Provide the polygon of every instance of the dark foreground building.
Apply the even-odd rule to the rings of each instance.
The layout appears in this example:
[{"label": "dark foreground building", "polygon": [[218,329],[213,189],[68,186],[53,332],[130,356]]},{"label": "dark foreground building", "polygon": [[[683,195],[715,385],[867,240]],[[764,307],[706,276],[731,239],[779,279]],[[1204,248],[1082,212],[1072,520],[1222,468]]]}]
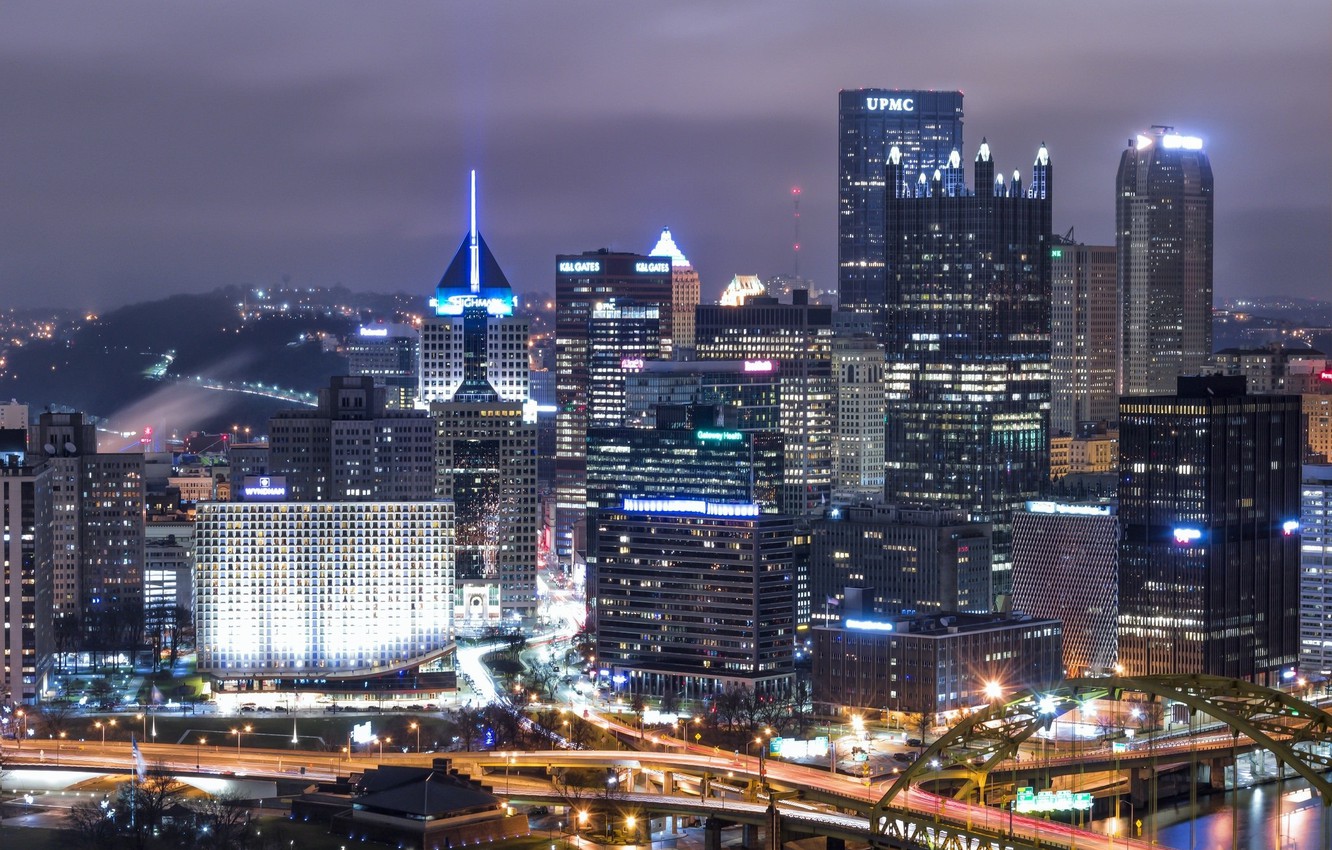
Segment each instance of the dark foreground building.
[{"label": "dark foreground building", "polygon": [[1208,674],[1246,679],[1267,685],[1279,684],[1282,671],[1293,669],[1299,653],[1300,571],[1300,396],[1246,394],[1244,377],[1178,378],[1178,394],[1171,396],[1131,396],[1120,399],[1120,573],[1119,658],[1127,675]]},{"label": "dark foreground building", "polygon": [[1063,678],[1061,625],[1058,621],[1017,616],[951,614],[925,617],[867,618],[848,616],[839,628],[814,628],[814,704],[835,710],[850,707],[935,716],[983,704],[991,698],[995,686],[1006,695],[1018,690],[1052,685]]}]

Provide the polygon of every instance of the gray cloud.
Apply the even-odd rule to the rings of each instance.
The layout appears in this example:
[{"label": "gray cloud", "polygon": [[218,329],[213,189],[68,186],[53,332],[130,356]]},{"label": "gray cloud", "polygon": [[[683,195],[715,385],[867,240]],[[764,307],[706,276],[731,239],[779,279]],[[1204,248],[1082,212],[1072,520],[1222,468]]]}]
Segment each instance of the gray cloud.
[{"label": "gray cloud", "polygon": [[714,292],[735,272],[777,273],[790,269],[790,186],[802,185],[802,271],[828,286],[835,280],[836,90],[854,86],[957,87],[966,91],[968,157],[987,135],[1002,167],[1028,170],[1038,143],[1049,144],[1056,169],[1056,226],[1097,242],[1112,239],[1113,175],[1124,140],[1149,123],[1172,123],[1207,138],[1217,177],[1217,290],[1222,296],[1258,289],[1315,295],[1326,291],[1332,187],[1325,151],[1332,126],[1325,86],[1332,73],[1327,3],[1245,4],[1124,2],[1110,6],[1062,3],[611,3],[235,2],[224,4],[101,3],[88,1],[7,6],[0,39],[0,286],[10,302],[109,306],[168,292],[280,280],[428,293],[465,227],[465,171],[481,168],[483,227],[499,259],[520,287],[550,287],[553,254],[602,247],[645,250],[668,223]]}]

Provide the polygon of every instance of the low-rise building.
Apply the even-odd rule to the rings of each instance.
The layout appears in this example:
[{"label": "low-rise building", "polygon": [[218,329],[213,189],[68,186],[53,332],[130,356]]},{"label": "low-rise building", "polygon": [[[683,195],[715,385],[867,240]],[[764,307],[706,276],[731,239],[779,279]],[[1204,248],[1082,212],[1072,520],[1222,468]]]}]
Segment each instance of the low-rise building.
[{"label": "low-rise building", "polygon": [[952,614],[939,616],[862,619],[848,615],[839,627],[814,628],[814,705],[834,710],[849,707],[934,716],[984,704],[992,698],[995,686],[1005,694],[1025,688],[1048,686],[1062,680],[1062,627],[1058,621],[1021,615],[1007,616]]}]

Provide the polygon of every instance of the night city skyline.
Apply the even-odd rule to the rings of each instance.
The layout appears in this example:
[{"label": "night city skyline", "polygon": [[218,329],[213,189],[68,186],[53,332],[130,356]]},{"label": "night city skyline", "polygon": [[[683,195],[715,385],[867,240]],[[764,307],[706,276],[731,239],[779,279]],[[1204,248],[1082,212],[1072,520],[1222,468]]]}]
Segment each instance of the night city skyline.
[{"label": "night city skyline", "polygon": [[736,273],[788,274],[793,270],[791,186],[801,186],[801,274],[827,290],[836,286],[836,98],[838,89],[862,87],[959,89],[965,93],[966,162],[985,136],[998,159],[1026,170],[1041,141],[1061,170],[1053,227],[1094,245],[1113,242],[1114,173],[1125,140],[1159,122],[1204,138],[1216,169],[1216,299],[1259,293],[1316,297],[1325,290],[1332,176],[1322,156],[1332,125],[1323,85],[1332,73],[1328,10],[1320,3],[1289,3],[1279,15],[1251,6],[1129,4],[1111,12],[1041,3],[996,15],[978,5],[729,6],[724,13],[696,4],[605,10],[585,4],[356,7],[231,5],[225,9],[64,3],[8,9],[0,39],[0,93],[13,117],[0,130],[7,201],[0,216],[0,279],[12,304],[107,308],[179,291],[205,291],[221,285],[344,285],[366,291],[419,291],[440,275],[466,213],[466,170],[480,170],[483,227],[519,291],[552,290],[551,256],[600,248],[646,252],[666,225],[700,271],[705,302]]}]

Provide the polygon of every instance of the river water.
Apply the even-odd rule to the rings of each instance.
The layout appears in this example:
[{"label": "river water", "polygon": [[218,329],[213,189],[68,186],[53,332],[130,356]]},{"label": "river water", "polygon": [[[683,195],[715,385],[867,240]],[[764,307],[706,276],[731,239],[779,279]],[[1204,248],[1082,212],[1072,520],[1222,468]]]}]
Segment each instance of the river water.
[{"label": "river water", "polygon": [[1332,850],[1332,815],[1305,781],[1301,779],[1261,785],[1238,792],[1238,841],[1232,841],[1232,793],[1214,794],[1199,798],[1197,810],[1190,817],[1189,800],[1162,804],[1157,814],[1157,839],[1162,846],[1178,850],[1323,850]]}]

